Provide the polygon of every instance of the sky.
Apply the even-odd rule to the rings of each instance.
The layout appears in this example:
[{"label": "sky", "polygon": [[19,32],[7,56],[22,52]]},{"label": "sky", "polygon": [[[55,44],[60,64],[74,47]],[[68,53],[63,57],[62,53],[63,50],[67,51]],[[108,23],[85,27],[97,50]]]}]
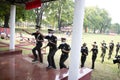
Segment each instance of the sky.
[{"label": "sky", "polygon": [[120,23],[120,0],[85,0],[85,6],[87,7],[92,6],[96,6],[100,8],[104,8],[108,13],[109,15],[112,19],[112,23]]}]

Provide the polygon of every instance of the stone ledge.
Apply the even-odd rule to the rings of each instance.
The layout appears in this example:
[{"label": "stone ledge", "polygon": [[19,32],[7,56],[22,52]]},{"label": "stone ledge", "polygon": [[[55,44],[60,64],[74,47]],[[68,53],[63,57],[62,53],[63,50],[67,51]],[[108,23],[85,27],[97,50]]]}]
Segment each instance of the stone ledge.
[{"label": "stone ledge", "polygon": [[5,56],[15,55],[19,55],[22,54],[22,50],[16,49],[14,50],[8,50],[0,51],[0,57]]}]

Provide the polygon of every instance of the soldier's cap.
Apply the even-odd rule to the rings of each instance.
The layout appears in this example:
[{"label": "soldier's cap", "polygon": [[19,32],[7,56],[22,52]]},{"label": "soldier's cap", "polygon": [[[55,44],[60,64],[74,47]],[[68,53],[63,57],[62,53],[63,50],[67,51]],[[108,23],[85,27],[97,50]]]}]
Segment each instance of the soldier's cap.
[{"label": "soldier's cap", "polygon": [[97,43],[95,42],[94,42],[95,44]]},{"label": "soldier's cap", "polygon": [[87,43],[83,43],[84,47],[86,44]]},{"label": "soldier's cap", "polygon": [[61,38],[61,40],[66,40],[66,38]]},{"label": "soldier's cap", "polygon": [[48,32],[54,32],[54,30],[50,29],[48,29]]},{"label": "soldier's cap", "polygon": [[40,29],[41,27],[37,25],[36,24],[36,29]]}]

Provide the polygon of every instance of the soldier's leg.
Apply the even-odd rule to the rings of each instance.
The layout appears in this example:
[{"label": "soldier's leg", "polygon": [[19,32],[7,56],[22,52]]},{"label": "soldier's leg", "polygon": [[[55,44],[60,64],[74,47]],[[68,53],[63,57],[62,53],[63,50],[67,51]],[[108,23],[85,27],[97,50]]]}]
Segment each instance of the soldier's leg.
[{"label": "soldier's leg", "polygon": [[32,52],[34,56],[34,60],[32,61],[36,61],[37,59],[36,48],[37,50],[36,45],[32,50]]},{"label": "soldier's leg", "polygon": [[49,50],[49,53],[47,57],[48,64],[48,68],[52,68],[52,62],[51,55],[52,57],[51,52],[51,50]]},{"label": "soldier's leg", "polygon": [[103,55],[103,49],[101,55],[100,57],[104,56]]},{"label": "soldier's leg", "polygon": [[92,63],[92,69],[94,69],[95,65],[95,61],[97,57],[98,56],[93,56]]},{"label": "soldier's leg", "polygon": [[59,63],[60,69],[63,68],[63,55],[61,55]]},{"label": "soldier's leg", "polygon": [[108,59],[112,58],[111,57],[112,51],[110,49],[109,52]]},{"label": "soldier's leg", "polygon": [[52,67],[56,69],[55,60],[54,62],[54,57],[56,50],[54,49],[53,51],[52,49],[51,60]]},{"label": "soldier's leg", "polygon": [[120,50],[116,50],[116,53],[115,58],[118,54],[118,51]]},{"label": "soldier's leg", "polygon": [[83,59],[83,66],[84,68],[84,64],[86,60],[86,56],[84,56]]},{"label": "soldier's leg", "polygon": [[92,56],[92,67],[90,68],[94,69],[94,64],[95,58],[96,57]]},{"label": "soldier's leg", "polygon": [[105,52],[102,57],[102,62],[101,60],[102,64],[104,62]]},{"label": "soldier's leg", "polygon": [[61,59],[60,63],[61,67],[59,68],[67,68],[65,64],[63,63],[67,60],[68,56],[69,55],[64,55],[64,53],[61,57]]},{"label": "soldier's leg", "polygon": [[39,57],[41,63],[43,63],[42,54],[41,53],[41,49],[37,49]]},{"label": "soldier's leg", "polygon": [[85,57],[81,56],[81,69],[84,65],[83,66],[84,62],[83,64],[83,58]]}]

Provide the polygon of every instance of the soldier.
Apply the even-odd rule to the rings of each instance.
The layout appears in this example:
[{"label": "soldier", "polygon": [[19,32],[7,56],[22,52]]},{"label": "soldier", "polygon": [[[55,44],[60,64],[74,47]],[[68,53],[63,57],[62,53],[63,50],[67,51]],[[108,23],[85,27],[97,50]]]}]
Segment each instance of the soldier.
[{"label": "soldier", "polygon": [[97,49],[98,47],[98,46],[96,42],[93,42],[93,44]]},{"label": "soldier", "polygon": [[59,66],[60,64],[60,69],[65,68],[67,68],[65,64],[64,63],[67,59],[69,55],[70,49],[71,49],[69,44],[66,43],[66,38],[61,38],[61,42],[62,42],[58,47],[58,49],[61,49],[62,53],[60,59]]},{"label": "soldier", "polygon": [[119,41],[116,45],[116,53],[115,57],[118,56],[118,51],[119,53],[120,46]]},{"label": "soldier", "polygon": [[56,69],[56,66],[54,60],[54,56],[57,49],[57,38],[54,34],[53,36],[54,30],[50,29],[48,29],[48,34],[49,35],[45,36],[45,40],[46,38],[48,40],[48,44],[44,47],[43,48],[49,47],[49,53],[47,57],[48,63],[48,68],[47,66],[48,69],[52,68]]},{"label": "soldier", "polygon": [[94,64],[97,57],[98,51],[98,46],[97,48],[95,44],[91,45],[94,47],[91,49],[92,53],[92,65],[91,69],[94,69]]},{"label": "soldier", "polygon": [[102,52],[101,56],[102,58],[102,62],[101,60],[102,64],[104,62],[104,58],[106,53],[106,49],[108,49],[104,40],[103,41],[101,44],[103,46],[101,48]]},{"label": "soldier", "polygon": [[86,43],[83,43],[83,46],[81,48],[81,54],[82,52],[81,57],[81,68],[84,67],[84,64],[86,60],[86,56],[88,55],[88,46],[87,48]]},{"label": "soldier", "polygon": [[[41,43],[45,40],[42,38],[44,38],[40,33],[38,28],[36,31],[37,32],[31,33],[23,29],[23,31],[24,31],[29,34],[34,36],[36,41],[36,45],[32,50],[32,52],[34,56],[34,60],[31,61],[34,62],[38,61],[38,55],[39,55],[40,62],[43,63],[43,61],[41,53],[41,48],[43,44]],[[38,54],[37,56],[36,50],[38,53]]]},{"label": "soldier", "polygon": [[110,59],[114,48],[114,44],[112,39],[111,42],[109,44],[109,50],[108,59]]}]

